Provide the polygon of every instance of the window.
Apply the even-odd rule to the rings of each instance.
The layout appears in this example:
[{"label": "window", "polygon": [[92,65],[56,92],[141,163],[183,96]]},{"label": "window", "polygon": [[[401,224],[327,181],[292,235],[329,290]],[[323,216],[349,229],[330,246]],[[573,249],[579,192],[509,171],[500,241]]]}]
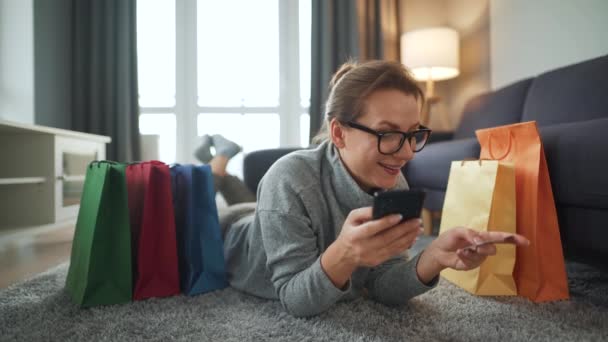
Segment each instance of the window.
[{"label": "window", "polygon": [[[199,163],[192,155],[199,142],[199,137],[205,134],[221,134],[242,145],[245,153],[256,150],[286,146],[308,146],[310,82],[310,48],[311,0],[230,0],[220,1],[198,0],[147,0],[137,2],[138,26],[139,100],[141,113],[140,130],[141,134],[159,134],[160,159],[167,163]],[[230,173],[242,176],[242,153],[227,167]]]},{"label": "window", "polygon": [[198,0],[197,5],[197,36],[198,102],[200,106],[253,107],[258,106],[279,107],[279,20],[278,0],[244,0],[212,1]]},{"label": "window", "polygon": [[176,119],[175,114],[161,113],[155,113],[153,114],[140,114],[139,128],[141,134],[149,134],[158,135],[159,139],[158,143],[159,147],[159,159],[170,163],[176,161]]},{"label": "window", "polygon": [[160,107],[171,108],[175,106],[176,73],[175,50],[176,27],[175,4],[175,0],[147,0],[137,2],[137,30],[139,101],[141,107]]}]

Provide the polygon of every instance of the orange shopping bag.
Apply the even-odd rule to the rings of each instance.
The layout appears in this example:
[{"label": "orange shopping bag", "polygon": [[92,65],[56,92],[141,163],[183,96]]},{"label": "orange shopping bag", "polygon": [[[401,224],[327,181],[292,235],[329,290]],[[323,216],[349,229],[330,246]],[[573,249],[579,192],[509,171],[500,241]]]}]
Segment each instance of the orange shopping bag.
[{"label": "orange shopping bag", "polygon": [[516,180],[517,232],[530,240],[532,244],[526,248],[517,248],[514,276],[516,281],[518,294],[536,302],[569,299],[567,279],[555,205],[544,151],[535,121],[516,124],[477,130],[476,134],[481,146],[480,159],[484,158],[514,162]]}]

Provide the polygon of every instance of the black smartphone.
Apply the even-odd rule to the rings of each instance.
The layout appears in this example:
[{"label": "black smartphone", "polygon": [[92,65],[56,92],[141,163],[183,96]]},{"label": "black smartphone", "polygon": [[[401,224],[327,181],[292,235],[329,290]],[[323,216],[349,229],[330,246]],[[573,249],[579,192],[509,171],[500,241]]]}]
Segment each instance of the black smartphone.
[{"label": "black smartphone", "polygon": [[414,218],[419,218],[421,215],[425,195],[425,191],[415,190],[393,190],[391,191],[379,192],[374,196],[373,213],[373,219],[378,219],[387,215],[400,213],[403,217],[402,221]]}]

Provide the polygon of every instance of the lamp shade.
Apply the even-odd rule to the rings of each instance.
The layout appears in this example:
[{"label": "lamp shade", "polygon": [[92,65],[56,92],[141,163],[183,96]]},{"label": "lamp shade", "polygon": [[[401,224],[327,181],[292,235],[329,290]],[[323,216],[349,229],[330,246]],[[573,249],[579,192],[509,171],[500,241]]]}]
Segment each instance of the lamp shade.
[{"label": "lamp shade", "polygon": [[401,53],[402,63],[409,68],[415,78],[420,81],[431,80],[444,80],[459,76],[459,37],[457,32],[453,29],[445,27],[438,27],[412,31],[405,33],[401,36]]}]

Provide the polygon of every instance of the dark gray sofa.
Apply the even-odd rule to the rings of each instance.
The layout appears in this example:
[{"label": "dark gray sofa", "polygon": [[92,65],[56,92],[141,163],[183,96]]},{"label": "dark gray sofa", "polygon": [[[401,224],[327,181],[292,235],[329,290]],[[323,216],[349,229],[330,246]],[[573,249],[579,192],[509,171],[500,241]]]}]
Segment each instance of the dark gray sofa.
[{"label": "dark gray sofa", "polygon": [[[403,171],[412,188],[424,189],[428,194],[424,207],[435,212],[442,209],[451,161],[479,156],[480,147],[475,136],[476,129],[535,120],[539,128],[546,154],[557,210],[564,249],[567,257],[601,266],[608,267],[608,55],[546,72],[536,77],[520,81],[492,92],[479,95],[470,100],[465,107],[460,125],[453,134],[437,134],[429,145],[404,167]],[[244,159],[244,178],[250,189],[256,189],[259,181],[270,165],[281,156],[296,149],[276,149],[249,153]]]}]

